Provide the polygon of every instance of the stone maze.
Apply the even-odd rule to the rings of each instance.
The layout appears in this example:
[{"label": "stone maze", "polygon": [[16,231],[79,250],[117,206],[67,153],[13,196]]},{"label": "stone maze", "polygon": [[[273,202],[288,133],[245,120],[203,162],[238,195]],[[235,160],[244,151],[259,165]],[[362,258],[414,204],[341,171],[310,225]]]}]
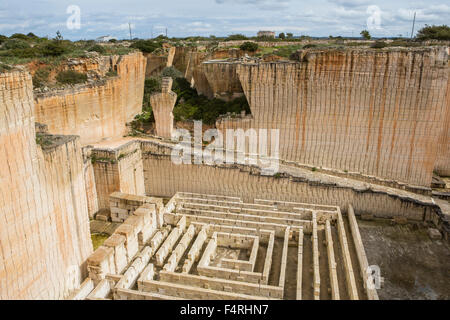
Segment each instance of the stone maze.
[{"label": "stone maze", "polygon": [[245,203],[240,198],[189,193],[178,193],[163,207],[162,199],[115,193],[110,196],[111,220],[124,222],[87,260],[88,277],[77,291],[72,294],[70,299],[104,300],[226,299],[252,300],[257,299],[323,300],[328,299],[378,299],[377,291],[371,285],[367,270],[368,264],[355,216],[351,206],[347,217],[343,217],[339,207],[257,199],[252,203]]}]

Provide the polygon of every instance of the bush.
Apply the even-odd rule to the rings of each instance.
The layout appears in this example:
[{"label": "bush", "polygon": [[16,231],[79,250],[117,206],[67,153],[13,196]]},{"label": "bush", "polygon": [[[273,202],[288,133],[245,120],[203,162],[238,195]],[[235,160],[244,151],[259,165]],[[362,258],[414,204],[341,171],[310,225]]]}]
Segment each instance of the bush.
[{"label": "bush", "polygon": [[44,86],[45,84],[48,80],[50,72],[50,69],[48,68],[41,68],[36,71],[32,78],[33,82],[33,86],[37,88],[40,87]]},{"label": "bush", "polygon": [[3,46],[4,46],[4,48],[9,50],[14,49],[26,49],[31,47],[29,43],[23,40],[17,39],[10,39],[5,42]]},{"label": "bush", "polygon": [[225,40],[225,41],[229,41],[244,40],[248,40],[248,39],[245,35],[239,34],[235,34],[228,36]]},{"label": "bush", "polygon": [[240,47],[240,49],[244,51],[255,52],[258,50],[258,44],[254,42],[244,42]]},{"label": "bush", "polygon": [[113,70],[109,70],[106,74],[106,77],[114,77],[118,75],[117,71]]},{"label": "bush", "polygon": [[176,121],[193,120],[201,120],[206,124],[214,124],[220,115],[223,115],[229,112],[231,113],[240,114],[244,109],[248,115],[251,111],[245,96],[238,98],[228,102],[218,99],[214,99],[210,100],[206,97],[202,95],[198,95],[197,91],[191,87],[190,83],[184,78],[177,78],[174,83],[173,91],[177,93],[178,97],[178,102],[173,111],[174,117]]},{"label": "bush", "polygon": [[82,73],[77,72],[72,70],[67,70],[69,71],[62,71],[57,75],[56,79],[59,83],[64,84],[74,84],[83,83],[87,81],[87,75]]},{"label": "bush", "polygon": [[162,77],[170,77],[174,80],[176,80],[178,78],[182,78],[183,76],[183,75],[180,71],[173,67],[167,67],[165,68],[164,68],[161,74]]},{"label": "bush", "polygon": [[371,48],[382,49],[380,48],[384,48],[388,45],[383,41],[377,41],[371,44]]},{"label": "bush", "polygon": [[29,40],[29,37],[27,35],[19,33],[16,33],[14,34],[11,36],[10,35],[10,39],[17,39],[26,40],[24,41]]},{"label": "bush", "polygon": [[99,45],[95,45],[89,49],[87,50],[90,52],[96,52],[100,54],[104,54],[106,53],[106,49],[103,46]]},{"label": "bush", "polygon": [[41,50],[41,54],[44,56],[52,56],[54,57],[59,56],[67,52],[68,52],[68,48],[64,46],[64,44],[60,41],[55,40],[46,44],[45,44]]},{"label": "bush", "polygon": [[419,30],[416,37],[420,40],[450,40],[450,27],[446,25],[438,26],[432,25],[434,26],[425,25],[425,27]]},{"label": "bush", "polygon": [[315,48],[318,46],[315,44],[307,44],[302,47],[305,49],[311,48]]},{"label": "bush", "polygon": [[0,45],[7,41],[8,39],[9,38],[3,35],[0,35]]},{"label": "bush", "polygon": [[162,44],[158,42],[155,42],[151,40],[139,40],[135,42],[129,47],[132,48],[138,49],[141,51],[145,53],[151,53],[158,49],[162,47]]}]

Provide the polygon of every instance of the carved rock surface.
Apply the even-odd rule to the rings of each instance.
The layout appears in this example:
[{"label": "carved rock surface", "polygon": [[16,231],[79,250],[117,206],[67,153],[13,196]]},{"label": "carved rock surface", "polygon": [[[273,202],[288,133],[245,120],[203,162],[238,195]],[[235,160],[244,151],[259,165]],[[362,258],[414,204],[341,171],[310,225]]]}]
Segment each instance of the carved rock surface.
[{"label": "carved rock surface", "polygon": [[36,140],[32,80],[30,74],[25,72],[0,73],[0,239],[0,299],[60,299],[68,295],[70,291],[79,287],[81,282],[86,276],[85,263],[92,250],[89,227],[89,220],[83,169],[83,161],[79,139],[74,136],[46,136],[47,141],[42,147],[36,144]]}]

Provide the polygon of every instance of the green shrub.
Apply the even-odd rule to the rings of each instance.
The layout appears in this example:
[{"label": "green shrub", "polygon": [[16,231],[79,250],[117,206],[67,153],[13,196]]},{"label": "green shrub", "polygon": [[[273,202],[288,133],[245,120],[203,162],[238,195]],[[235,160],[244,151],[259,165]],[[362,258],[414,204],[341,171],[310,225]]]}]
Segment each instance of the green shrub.
[{"label": "green shrub", "polygon": [[248,39],[245,35],[239,34],[235,34],[228,36],[225,40],[225,41],[229,41],[244,40],[248,40]]},{"label": "green shrub", "polygon": [[450,40],[450,27],[446,25],[439,26],[431,25],[433,26],[425,25],[425,27],[419,30],[416,37],[420,40]]},{"label": "green shrub", "polygon": [[118,75],[117,71],[113,70],[109,70],[106,74],[107,77],[114,77]]},{"label": "green shrub", "polygon": [[104,54],[106,53],[106,49],[103,46],[99,45],[95,45],[89,49],[87,50],[90,52],[96,52],[100,54]]},{"label": "green shrub", "polygon": [[255,52],[258,50],[258,44],[254,42],[244,42],[240,47],[240,49],[244,51]]},{"label": "green shrub", "polygon": [[31,32],[26,35],[28,38],[35,39],[40,38],[33,33]]},{"label": "green shrub", "polygon": [[33,86],[37,88],[40,87],[44,86],[45,84],[48,80],[50,72],[50,68],[41,68],[36,71],[32,78],[33,82]]},{"label": "green shrub", "polygon": [[388,45],[383,41],[377,41],[373,43],[372,43],[370,47],[373,48],[379,49],[384,48]]},{"label": "green shrub", "polygon": [[23,40],[19,39],[10,39],[6,41],[5,42],[3,46],[4,48],[9,50],[14,49],[26,49],[31,47],[29,43]]},{"label": "green shrub", "polygon": [[12,35],[11,34],[10,39],[17,39],[26,40],[24,41],[29,40],[29,37],[27,35],[19,33],[16,33]]},{"label": "green shrub", "polygon": [[62,71],[57,75],[56,79],[58,83],[65,84],[74,84],[83,83],[87,81],[87,75],[82,73],[77,72],[72,70],[67,70],[69,71]]},{"label": "green shrub", "polygon": [[178,102],[173,111],[174,117],[176,121],[193,120],[201,120],[206,124],[214,124],[220,115],[231,113],[240,114],[244,109],[248,115],[251,111],[245,96],[227,102],[219,99],[213,99],[211,100],[202,95],[198,95],[197,91],[191,87],[190,83],[185,78],[177,78],[174,83],[173,90],[178,96]]},{"label": "green shrub", "polygon": [[9,38],[3,35],[0,35],[0,45],[7,41],[8,39]]},{"label": "green shrub", "polygon": [[141,51],[145,53],[151,53],[155,51],[157,49],[162,47],[162,43],[153,41],[151,40],[137,40],[139,41],[135,41],[130,47],[131,48],[139,49]]},{"label": "green shrub", "polygon": [[315,48],[318,46],[315,44],[307,44],[302,47],[305,49],[311,48]]},{"label": "green shrub", "polygon": [[164,68],[161,74],[162,77],[170,77],[174,80],[178,78],[182,78],[183,76],[183,74],[178,70],[174,67],[168,67]]},{"label": "green shrub", "polygon": [[60,56],[68,52],[69,50],[64,44],[62,41],[56,41],[58,40],[47,43],[40,49],[42,56],[54,56],[52,57]]}]

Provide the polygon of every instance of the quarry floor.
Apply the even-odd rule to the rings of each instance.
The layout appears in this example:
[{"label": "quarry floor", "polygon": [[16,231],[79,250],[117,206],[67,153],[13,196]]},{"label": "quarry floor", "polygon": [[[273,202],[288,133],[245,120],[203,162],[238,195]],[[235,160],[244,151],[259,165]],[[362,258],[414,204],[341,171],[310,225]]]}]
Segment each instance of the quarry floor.
[{"label": "quarry floor", "polygon": [[383,300],[403,299],[412,300],[450,300],[450,246],[447,241],[434,241],[429,238],[426,227],[409,225],[391,225],[385,221],[364,221],[358,220],[361,235],[368,259],[369,265],[378,265],[381,270],[381,275],[385,280],[378,292],[379,298]]}]

